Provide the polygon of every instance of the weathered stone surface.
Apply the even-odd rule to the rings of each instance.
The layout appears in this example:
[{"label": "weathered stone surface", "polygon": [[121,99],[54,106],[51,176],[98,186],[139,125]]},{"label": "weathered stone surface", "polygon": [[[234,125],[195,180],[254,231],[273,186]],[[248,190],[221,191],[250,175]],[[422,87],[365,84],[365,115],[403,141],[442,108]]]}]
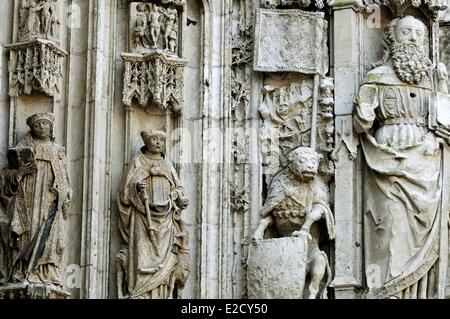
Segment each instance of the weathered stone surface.
[{"label": "weathered stone surface", "polygon": [[[441,31],[440,36],[440,44],[439,53],[441,62],[446,66],[447,70],[449,70],[450,68],[450,26],[444,26],[439,30]],[[449,83],[447,83],[449,90],[450,88]]]},{"label": "weathered stone surface", "polygon": [[155,130],[142,131],[142,138],[145,145],[131,162],[125,174],[118,195],[118,203],[120,212],[119,228],[122,234],[124,247],[116,255],[118,297],[122,299],[166,299],[181,298],[183,289],[190,271],[189,260],[188,233],[185,225],[181,217],[183,210],[188,206],[188,202],[180,182],[178,175],[165,154],[165,146],[166,136],[164,132]]},{"label": "weathered stone surface", "polygon": [[[0,0],[0,107],[0,165],[10,171],[15,157],[31,153],[15,147],[29,131],[26,119],[38,112],[54,114],[54,140],[48,142],[49,165],[58,165],[51,148],[60,149],[59,159],[65,160],[72,190],[71,210],[58,210],[57,216],[67,217],[65,227],[55,227],[45,249],[54,251],[60,279],[56,285],[49,265],[18,267],[10,243],[29,247],[39,256],[26,232],[10,238],[27,219],[12,223],[11,214],[23,194],[12,194],[16,183],[4,183],[0,195],[0,298],[257,298],[323,298],[450,297],[450,272],[445,268],[447,248],[444,238],[448,231],[444,214],[449,188],[447,179],[448,96],[449,38],[449,11],[441,10],[445,1],[281,0],[70,0]],[[420,41],[391,57],[389,42],[407,37],[408,32],[384,33],[397,27],[392,20],[410,14],[430,28],[424,37],[423,54],[409,56]],[[129,168],[147,156],[140,135],[151,128],[164,131],[167,135],[164,165],[154,158],[137,166],[148,182],[136,189]],[[167,190],[182,185],[188,207],[163,211],[172,218],[166,233],[158,223],[162,219],[150,197],[177,202]],[[46,210],[38,207],[45,196],[30,196],[39,191],[27,188],[24,197],[34,216]],[[392,251],[393,278],[386,280],[382,255],[383,243],[389,243]],[[48,199],[66,188],[50,186],[51,178],[36,174]],[[389,155],[374,156],[362,139],[373,139]],[[426,216],[438,198],[443,209],[436,209],[436,223],[428,222]],[[388,230],[382,240],[374,240],[370,234],[374,228]],[[380,134],[395,125],[408,129],[395,134]],[[172,173],[159,175],[151,166],[155,163]],[[426,237],[425,244],[409,245],[408,240]],[[368,132],[358,131],[359,115]],[[409,186],[401,171],[408,168]],[[417,145],[410,145],[412,130],[416,139]],[[425,250],[424,258],[410,251]],[[131,226],[127,212],[138,221]],[[416,178],[423,162],[423,178]],[[389,140],[388,146],[379,143],[384,137]],[[376,167],[389,168],[378,175]],[[146,202],[152,218],[146,219]],[[433,232],[420,231],[431,225]],[[411,256],[412,264],[401,262]],[[387,200],[377,185],[390,196]],[[157,257],[158,250],[169,254]],[[145,228],[149,220],[154,229]],[[128,190],[136,196],[124,196]],[[420,24],[414,25],[416,35]]]},{"label": "weathered stone surface", "polygon": [[324,18],[324,14],[320,12],[309,12],[297,10],[259,9],[257,12],[255,32],[255,47],[254,70],[258,71],[273,72],[297,72],[307,74],[326,74],[328,70],[327,27],[327,22]]},{"label": "weathered stone surface", "polygon": [[59,0],[40,0],[38,1],[24,0],[19,2],[19,15],[18,38],[19,41],[27,41],[40,38],[59,41],[61,25],[62,25],[61,14],[63,1]]},{"label": "weathered stone surface", "polygon": [[[25,284],[25,294],[42,295],[41,298],[53,296],[52,290],[62,291],[66,236],[65,235],[65,224],[68,217],[72,195],[64,149],[53,141],[54,116],[50,113],[39,113],[27,118],[27,124],[30,128],[30,132],[12,149],[8,149],[8,166],[2,171],[0,182],[1,210],[2,214],[1,233],[0,278],[5,290],[14,294],[17,289],[16,284],[20,283]],[[34,288],[28,289],[28,283],[39,284],[44,286],[50,286],[50,293],[33,292]]]},{"label": "weathered stone surface", "polygon": [[262,240],[258,240],[254,243],[250,244],[249,249],[247,280],[248,280],[248,297],[251,299],[302,299],[305,281],[307,263],[308,241],[307,234],[303,234],[298,237],[288,237]]},{"label": "weathered stone surface", "polygon": [[[432,103],[442,103],[450,97],[429,99],[439,87],[446,89],[446,85],[433,87],[432,82],[426,71],[432,64],[429,58],[425,37],[427,30],[423,23],[411,16],[392,20],[384,32],[386,41],[384,58],[367,75],[356,99],[356,111],[354,117],[354,129],[359,135],[366,164],[363,189],[365,201],[363,207],[365,248],[366,298],[422,299],[444,298],[446,293],[446,280],[448,268],[448,197],[446,190],[450,176],[447,171],[449,155],[450,131],[443,123],[447,120],[440,118],[439,108]],[[434,123],[426,123],[432,119],[435,112]],[[440,91],[438,96],[449,95]],[[447,72],[438,70],[438,75]],[[417,223],[415,218],[419,218],[421,222]],[[380,232],[380,226],[386,231]]]},{"label": "weathered stone surface", "polygon": [[175,57],[167,56],[162,52],[155,52],[142,55],[128,54],[122,54],[125,64],[124,80],[123,103],[127,106],[131,108],[134,100],[140,105],[145,108],[150,108],[153,104],[163,110],[168,109],[178,112],[183,109],[184,103],[184,67],[188,64],[187,60]]},{"label": "weathered stone surface", "polygon": [[58,286],[42,284],[38,283],[21,283],[17,284],[12,284],[4,286],[0,286],[0,299],[66,299],[70,298],[70,293],[63,290]]},{"label": "weathered stone surface", "polygon": [[9,96],[13,97],[17,97],[23,94],[29,95],[33,92],[42,92],[49,96],[59,97],[62,92],[63,66],[62,60],[68,53],[55,46],[52,42],[40,39],[8,45],[5,47],[10,50]]}]

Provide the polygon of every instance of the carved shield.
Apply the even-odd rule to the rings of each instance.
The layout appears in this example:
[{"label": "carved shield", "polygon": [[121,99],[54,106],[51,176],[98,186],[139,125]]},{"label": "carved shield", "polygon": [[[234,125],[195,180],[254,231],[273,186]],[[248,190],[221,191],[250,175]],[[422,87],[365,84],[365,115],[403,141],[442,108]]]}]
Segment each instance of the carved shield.
[{"label": "carved shield", "polygon": [[302,235],[299,237],[288,237],[264,240],[260,240],[255,243],[250,244],[247,270],[248,290],[248,298],[253,299],[302,299],[305,282],[305,278],[308,252],[308,239]]}]

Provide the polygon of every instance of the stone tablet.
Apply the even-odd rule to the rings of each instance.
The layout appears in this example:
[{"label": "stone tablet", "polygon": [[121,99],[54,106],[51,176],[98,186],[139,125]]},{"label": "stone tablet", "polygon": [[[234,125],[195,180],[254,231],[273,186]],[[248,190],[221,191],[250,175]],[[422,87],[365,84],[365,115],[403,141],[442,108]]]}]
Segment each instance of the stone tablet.
[{"label": "stone tablet", "polygon": [[265,240],[259,240],[249,246],[248,268],[248,297],[251,299],[303,299],[303,294],[307,261],[308,249],[308,240],[306,236],[302,234],[298,237],[288,237]]},{"label": "stone tablet", "polygon": [[323,75],[328,71],[328,67],[327,28],[327,23],[322,12],[307,12],[300,10],[259,9],[257,12],[255,36],[255,47],[254,70],[265,72],[297,72],[307,74],[319,74]]}]

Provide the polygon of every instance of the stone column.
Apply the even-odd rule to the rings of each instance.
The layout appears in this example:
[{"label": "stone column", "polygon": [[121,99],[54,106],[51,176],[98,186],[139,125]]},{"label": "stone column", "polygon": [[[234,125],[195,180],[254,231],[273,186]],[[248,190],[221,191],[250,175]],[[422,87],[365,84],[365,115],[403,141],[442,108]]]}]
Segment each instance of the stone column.
[{"label": "stone column", "polygon": [[341,1],[337,0],[330,3],[333,9],[332,54],[334,62],[336,147],[334,153],[335,166],[334,205],[336,229],[335,250],[335,276],[333,284],[336,299],[347,298],[359,298],[362,279],[362,258],[361,191],[361,164],[360,157],[356,158],[356,151],[355,147],[356,139],[353,135],[352,118],[354,96],[357,92],[363,75],[361,58],[362,44],[362,24],[363,18],[359,9],[361,4],[359,0]]},{"label": "stone column", "polygon": [[203,1],[204,7],[204,58],[205,64],[202,77],[204,89],[202,99],[202,128],[203,132],[201,142],[203,146],[201,157],[201,199],[199,215],[199,234],[198,257],[199,266],[198,287],[198,297],[202,299],[221,298],[220,285],[221,258],[220,254],[221,226],[221,216],[223,199],[222,195],[224,184],[222,177],[222,168],[220,164],[223,160],[223,136],[221,116],[224,105],[223,99],[224,45],[223,35],[225,22],[228,17],[224,10],[226,2],[217,0]]},{"label": "stone column", "polygon": [[116,1],[102,0],[90,0],[88,10],[89,14],[88,23],[86,94],[84,120],[85,124],[84,141],[83,194],[81,235],[81,266],[83,270],[83,277],[80,297],[89,299],[106,298],[108,289],[109,239],[110,229],[109,207],[110,197],[110,169],[111,153],[110,148],[112,100],[113,80],[113,67],[114,59],[112,42],[114,38],[114,22]]},{"label": "stone column", "polygon": [[[5,49],[5,45],[12,43],[13,23],[14,1],[0,1],[0,11],[9,14],[5,14],[5,18],[0,20],[0,38],[0,145],[4,146],[8,145],[8,132],[9,110],[10,101],[8,95],[8,70],[9,52]],[[0,164],[3,165],[6,161],[6,152],[1,152],[0,157]]]},{"label": "stone column", "polygon": [[[439,46],[440,44],[439,52],[440,56],[439,57],[439,61],[445,64],[448,70],[450,70],[450,0],[447,1],[449,7],[446,11],[441,13],[440,18],[440,33]],[[450,265],[447,274],[447,279],[446,298],[450,298]],[[449,258],[450,256],[450,250],[449,252]],[[450,90],[450,84],[449,87]]]}]

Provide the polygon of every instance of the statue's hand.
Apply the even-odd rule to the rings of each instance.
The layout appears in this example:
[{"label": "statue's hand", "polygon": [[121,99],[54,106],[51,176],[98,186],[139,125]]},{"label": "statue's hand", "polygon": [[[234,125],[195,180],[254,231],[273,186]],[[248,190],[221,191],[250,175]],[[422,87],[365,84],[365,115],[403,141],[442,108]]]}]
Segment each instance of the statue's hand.
[{"label": "statue's hand", "polygon": [[18,170],[18,176],[20,179],[25,176],[33,173],[37,171],[37,167],[35,163],[31,163],[31,162],[21,166],[20,167]]},{"label": "statue's hand", "polygon": [[319,221],[323,216],[322,211],[319,209],[313,209],[307,213],[307,219],[311,221],[311,223],[313,223]]},{"label": "statue's hand", "polygon": [[64,220],[67,221],[69,212],[70,210],[70,204],[71,203],[67,202],[62,205],[62,215]]},{"label": "statue's hand", "polygon": [[444,139],[447,143],[448,144],[450,145],[450,128],[445,126],[444,126],[440,125],[442,126],[437,127],[435,131],[435,134],[440,137]]},{"label": "statue's hand", "polygon": [[136,189],[138,193],[146,190],[148,188],[149,184],[143,181],[140,182],[136,183]]},{"label": "statue's hand", "polygon": [[292,237],[298,237],[302,236],[302,235],[307,237],[308,240],[312,240],[312,237],[310,233],[302,228],[301,230],[293,232],[292,235]]},{"label": "statue's hand", "polygon": [[189,202],[188,198],[186,197],[180,197],[177,199],[177,203],[180,209],[184,210],[188,206]]}]

